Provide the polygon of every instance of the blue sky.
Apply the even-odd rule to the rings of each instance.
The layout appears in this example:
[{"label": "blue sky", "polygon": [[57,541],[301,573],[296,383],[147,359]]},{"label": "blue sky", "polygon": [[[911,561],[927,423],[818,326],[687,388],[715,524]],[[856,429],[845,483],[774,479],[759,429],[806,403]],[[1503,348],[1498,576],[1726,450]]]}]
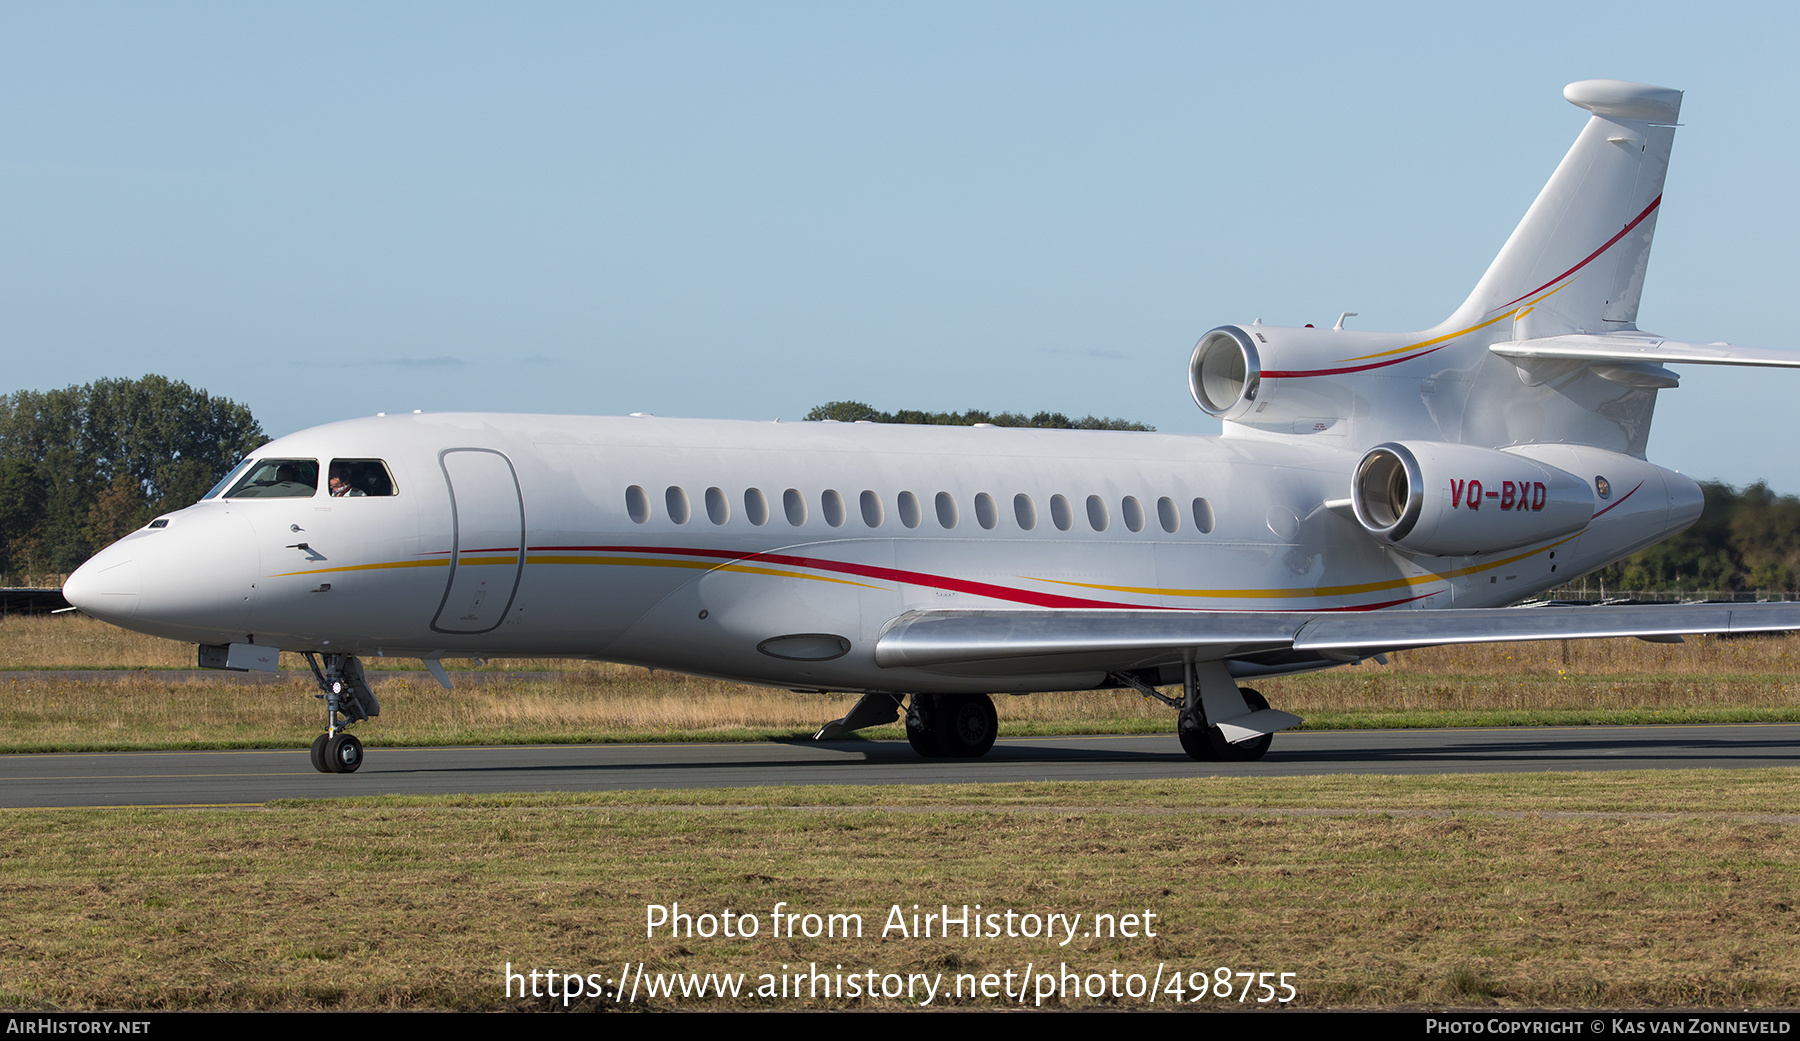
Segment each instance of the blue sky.
[{"label": "blue sky", "polygon": [[[1688,91],[1639,324],[1676,338],[1800,348],[1793,324],[1796,260],[1795,8],[1735,4],[1279,5],[1117,4],[27,4],[0,4],[0,299],[8,391],[159,372],[249,404],[271,435],[377,411],[466,409],[795,419],[825,400],[859,399],[882,408],[1055,410],[1136,418],[1171,432],[1217,432],[1186,396],[1184,364],[1198,335],[1223,322],[1328,323],[1348,309],[1358,329],[1429,327],[1462,300],[1573,139],[1586,115],[1561,100],[1563,84],[1590,76],[1642,80]],[[1691,367],[1659,404],[1650,457],[1695,476],[1800,492],[1800,455],[1790,450],[1800,373]]]}]

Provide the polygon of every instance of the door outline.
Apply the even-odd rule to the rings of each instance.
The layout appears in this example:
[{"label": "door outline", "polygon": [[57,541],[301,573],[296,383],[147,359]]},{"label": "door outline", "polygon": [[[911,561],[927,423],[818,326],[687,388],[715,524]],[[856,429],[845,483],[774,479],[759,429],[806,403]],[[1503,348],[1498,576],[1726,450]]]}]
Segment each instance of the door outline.
[{"label": "door outline", "polygon": [[[505,621],[516,599],[525,560],[525,515],[522,492],[515,468],[507,455],[497,450],[470,447],[444,449],[438,452],[440,468],[444,475],[450,499],[453,543],[450,553],[450,571],[442,599],[430,626],[433,631],[453,635],[477,635],[493,631]],[[496,614],[494,623],[483,628],[447,628],[441,625],[462,568],[460,560],[463,536],[455,483],[447,457],[457,453],[478,453],[496,456],[505,466],[510,480],[519,523],[513,580],[504,607]],[[465,491],[470,486],[465,477]]]}]

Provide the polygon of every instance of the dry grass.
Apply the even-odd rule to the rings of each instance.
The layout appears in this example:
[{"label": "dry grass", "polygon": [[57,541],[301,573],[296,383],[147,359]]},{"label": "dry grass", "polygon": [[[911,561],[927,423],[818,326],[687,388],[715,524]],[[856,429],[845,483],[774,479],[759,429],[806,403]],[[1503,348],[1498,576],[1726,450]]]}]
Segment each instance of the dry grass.
[{"label": "dry grass", "polygon": [[1509,677],[1578,675],[1625,676],[1687,676],[1721,674],[1755,674],[1800,673],[1800,633],[1738,638],[1692,637],[1682,644],[1652,643],[1636,639],[1572,640],[1450,646],[1399,652],[1389,655],[1390,669],[1399,674],[1442,675],[1497,675]]},{"label": "dry grass", "polygon": [[[1800,636],[1732,640],[1699,638],[1677,646],[1631,640],[1572,641],[1442,648],[1398,653],[1385,666],[1374,663],[1255,683],[1272,702],[1322,727],[1800,719]],[[384,716],[358,731],[371,744],[414,744],[760,738],[804,735],[848,710],[854,697],[795,693],[608,664],[563,660],[498,660],[444,692],[414,662],[371,661]],[[229,676],[178,681],[156,670],[192,667],[192,646],[128,633],[88,618],[63,617],[12,617],[0,623],[0,669],[68,669],[125,666],[137,670],[100,685],[39,676],[8,684],[0,716],[0,748],[73,750],[98,748],[291,746],[307,744],[323,723],[309,674],[297,660],[277,685],[244,684]],[[1173,727],[1172,711],[1132,693],[1101,691],[995,699],[1006,733],[1155,732]],[[517,670],[554,672],[549,681],[508,678]],[[891,728],[866,731],[871,737],[899,736]]]},{"label": "dry grass", "polygon": [[[845,714],[857,698],[737,685],[616,665],[591,665],[548,681],[504,678],[477,683],[466,677],[448,692],[423,673],[392,674],[372,679],[383,716],[358,726],[357,735],[372,746],[552,742],[753,739],[812,735],[822,723]],[[286,747],[306,745],[324,725],[311,675],[295,673],[276,683],[242,683],[227,679],[168,680],[147,671],[96,683],[42,676],[0,685],[0,750],[55,751],[166,747]],[[1056,726],[1073,733],[1089,727],[1130,732],[1168,730],[1173,714],[1134,695],[1108,691],[1047,698],[1002,698],[997,706],[1007,727]],[[902,737],[898,725],[863,732],[874,737]]]},{"label": "dry grass", "polygon": [[[131,632],[76,613],[62,615],[16,615],[0,620],[0,670],[33,669],[192,669],[196,667],[196,646]],[[479,666],[466,659],[445,659],[446,667],[452,669],[494,669],[552,671],[583,668],[586,663],[561,659],[519,659]],[[424,671],[418,660],[372,658],[364,663],[371,670]],[[283,658],[284,669],[306,671],[305,661],[295,654]]]},{"label": "dry grass", "polygon": [[77,614],[60,615],[13,615],[0,621],[0,670],[31,669],[163,668],[194,668],[196,651],[192,645],[141,635]]},{"label": "dry grass", "polygon": [[[1403,675],[1537,677],[1568,675],[1657,676],[1800,673],[1800,633],[1774,636],[1730,639],[1695,637],[1682,644],[1655,644],[1633,639],[1547,641],[1526,643],[1466,645],[1406,651],[1389,655],[1389,666],[1364,665]],[[12,616],[0,621],[0,669],[195,668],[195,646],[135,633],[77,614],[57,616]],[[499,659],[479,668],[524,671],[583,671],[592,663],[562,659]],[[371,669],[411,671],[422,668],[414,659],[374,659],[364,663]],[[478,668],[466,659],[445,659],[451,668]],[[305,669],[297,655],[283,660],[286,668]]]},{"label": "dry grass", "polygon": [[[1078,785],[586,795],[586,805],[303,804],[264,812],[22,811],[0,814],[7,869],[0,889],[0,1004],[39,1009],[537,1009],[554,1003],[507,997],[503,966],[615,977],[627,961],[668,972],[762,974],[817,964],[850,972],[976,974],[1070,969],[1085,973],[1213,972],[1217,967],[1295,973],[1299,1007],[1791,1007],[1800,1002],[1800,823],[1691,809],[1665,818],[1565,818],[1533,811],[1588,806],[1583,778],[1406,778],[1416,788],[1479,808],[1414,815],[1401,778],[1332,778],[1338,797],[1376,811],[1341,817],[1183,809],[1232,805],[1247,794],[1305,805],[1319,779],[1189,780],[1106,786]],[[904,938],[878,935],[892,904],[1040,913],[1155,912],[1155,939]],[[1618,786],[1763,810],[1792,806],[1793,770],[1617,775]],[[645,905],[679,902],[690,913],[735,909],[762,918],[756,939],[645,936]],[[792,910],[862,914],[862,939],[770,937],[766,915],[781,900]],[[659,1009],[905,1007],[905,1001],[809,998],[647,1001]],[[776,809],[789,795],[800,803],[908,801],[919,809]],[[1051,1007],[1153,1007],[1145,999],[1052,999]],[[686,798],[762,805],[703,811],[659,804]],[[1011,1007],[997,998],[938,1002],[971,1009]],[[1239,1007],[1211,996],[1197,1007]]]},{"label": "dry grass", "polygon": [[1695,637],[1680,645],[1655,644],[1633,639],[1558,641],[1444,647],[1394,653],[1385,667],[1374,663],[1257,683],[1258,688],[1281,708],[1311,717],[1406,713],[1534,713],[1551,722],[1553,713],[1660,712],[1672,718],[1702,718],[1707,710],[1762,710],[1754,718],[1800,718],[1800,635],[1743,639]]},{"label": "dry grass", "polygon": [[[39,1009],[477,1009],[546,1007],[506,994],[502,967],[616,975],[626,961],[663,971],[771,973],[785,966],[979,975],[1066,964],[1082,972],[1294,971],[1302,1007],[1792,1007],[1800,1003],[1800,824],[1793,817],[1796,770],[1526,776],[1201,779],[1133,783],[563,794],[301,802],[255,812],[11,811],[0,814],[0,1006]],[[1757,704],[1773,715],[1795,706],[1795,638],[1662,644],[1609,641],[1518,645],[1408,652],[1393,661],[1257,684],[1280,706],[1321,713],[1408,706],[1422,717],[1471,706]],[[379,678],[384,717],[357,732],[374,744],[805,732],[846,709],[850,699],[772,691],[608,665],[546,661],[556,681],[462,682],[446,693],[421,672]],[[319,726],[304,673],[273,685],[171,680],[150,671],[95,685],[39,677],[8,685],[0,722],[13,748],[221,744],[306,745]],[[1136,940],[904,940],[874,936],[892,903],[1071,913],[1155,911],[1159,936]],[[68,616],[0,622],[0,668],[190,668],[192,650]],[[644,905],[677,901],[690,911],[789,909],[863,913],[872,933],[859,940],[645,938]],[[1004,725],[1167,729],[1171,713],[1132,695],[998,698]],[[660,1008],[902,1007],[903,1002],[806,999],[653,1002]],[[1052,1005],[1155,1007],[1083,998]],[[997,1009],[997,999],[948,1004]]]}]

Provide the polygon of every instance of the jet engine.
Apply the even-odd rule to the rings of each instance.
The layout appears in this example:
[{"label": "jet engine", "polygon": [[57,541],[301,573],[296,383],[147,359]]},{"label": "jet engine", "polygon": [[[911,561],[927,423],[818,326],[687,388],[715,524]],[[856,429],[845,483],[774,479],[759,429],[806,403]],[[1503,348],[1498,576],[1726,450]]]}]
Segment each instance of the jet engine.
[{"label": "jet engine", "polygon": [[1197,344],[1190,362],[1190,391],[1196,403],[1209,415],[1223,419],[1236,419],[1247,413],[1256,402],[1261,382],[1261,359],[1255,343],[1246,331],[1233,325],[1212,329]]},{"label": "jet engine", "polygon": [[1189,389],[1197,405],[1211,417],[1284,434],[1346,433],[1342,424],[1352,413],[1354,394],[1339,380],[1304,378],[1355,370],[1341,359],[1392,348],[1392,335],[1308,328],[1279,327],[1255,324],[1219,326],[1203,335],[1190,358]]},{"label": "jet engine", "polygon": [[1587,482],[1571,473],[1509,451],[1433,442],[1389,442],[1368,450],[1354,471],[1352,498],[1356,518],[1368,532],[1404,550],[1443,556],[1456,556],[1509,549],[1581,531],[1594,515],[1594,491]]}]

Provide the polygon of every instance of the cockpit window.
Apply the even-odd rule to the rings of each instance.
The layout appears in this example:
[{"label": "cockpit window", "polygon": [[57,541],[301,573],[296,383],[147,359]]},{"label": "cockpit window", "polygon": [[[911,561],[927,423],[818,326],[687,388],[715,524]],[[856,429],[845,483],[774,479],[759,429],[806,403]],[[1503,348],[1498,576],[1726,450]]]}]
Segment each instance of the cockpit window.
[{"label": "cockpit window", "polygon": [[255,461],[223,497],[228,498],[245,498],[310,497],[317,491],[319,466],[316,460],[304,459],[263,459]]},{"label": "cockpit window", "polygon": [[392,496],[396,494],[394,483],[384,462],[374,459],[336,459],[331,462],[328,474],[328,493],[334,497]]},{"label": "cockpit window", "polygon": [[212,499],[218,496],[228,487],[234,484],[243,473],[253,464],[253,459],[245,459],[238,464],[227,474],[221,479],[202,497],[202,501]]}]

